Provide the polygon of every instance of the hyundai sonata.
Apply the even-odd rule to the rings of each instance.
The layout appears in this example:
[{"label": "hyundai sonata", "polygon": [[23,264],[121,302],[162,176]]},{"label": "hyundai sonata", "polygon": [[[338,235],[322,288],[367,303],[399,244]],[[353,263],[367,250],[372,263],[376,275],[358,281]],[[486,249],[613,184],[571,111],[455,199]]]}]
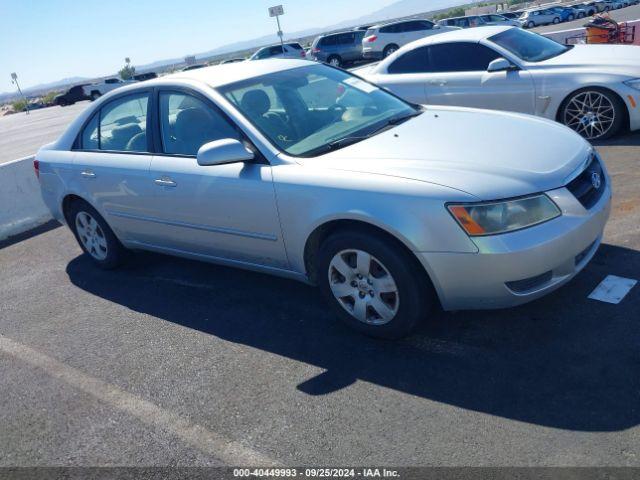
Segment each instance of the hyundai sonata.
[{"label": "hyundai sonata", "polygon": [[[101,98],[78,117],[58,141],[39,150],[35,163],[44,199],[55,217],[69,226],[84,251],[98,267],[114,268],[124,260],[128,249],[143,249],[261,271],[319,285],[338,316],[351,326],[373,336],[396,337],[408,334],[438,303],[446,310],[505,307],[533,300],[565,284],[589,262],[598,247],[610,207],[610,183],[603,164],[585,139],[557,123],[523,115],[447,107],[433,108],[411,104],[343,70],[298,60],[276,60],[268,62],[243,62],[184,72],[122,88]],[[498,149],[494,139],[503,138]]]}]

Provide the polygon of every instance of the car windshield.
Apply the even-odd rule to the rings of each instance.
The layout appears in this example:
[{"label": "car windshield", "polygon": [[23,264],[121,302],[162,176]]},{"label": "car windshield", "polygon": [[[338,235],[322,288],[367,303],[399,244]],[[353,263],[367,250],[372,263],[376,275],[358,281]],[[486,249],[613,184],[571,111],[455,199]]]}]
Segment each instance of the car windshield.
[{"label": "car windshield", "polygon": [[273,73],[221,87],[220,92],[255,126],[279,149],[293,156],[312,156],[359,141],[420,113],[420,109],[363,80],[344,71],[321,65],[313,65]]},{"label": "car windshield", "polygon": [[544,61],[562,54],[569,50],[572,47],[562,45],[550,39],[534,33],[517,28],[513,28],[502,32],[489,38],[490,41],[514,54],[524,61],[531,62],[537,62]]}]

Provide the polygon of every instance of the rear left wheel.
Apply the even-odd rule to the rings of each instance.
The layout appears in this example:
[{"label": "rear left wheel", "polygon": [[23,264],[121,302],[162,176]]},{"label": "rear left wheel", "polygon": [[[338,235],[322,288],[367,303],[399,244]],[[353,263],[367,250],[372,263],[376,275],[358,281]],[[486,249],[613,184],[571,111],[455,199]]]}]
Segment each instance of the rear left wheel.
[{"label": "rear left wheel", "polygon": [[322,244],[318,256],[318,280],[323,294],[339,318],[350,327],[370,336],[382,338],[399,338],[410,334],[427,316],[429,311],[435,302],[435,294],[430,284],[409,254],[385,239],[372,234],[355,231],[347,231],[332,235]]},{"label": "rear left wheel", "polygon": [[110,227],[98,212],[86,202],[78,200],[71,205],[68,212],[67,217],[70,226],[78,242],[82,249],[91,259],[95,264],[104,269],[112,269],[117,267],[125,260],[126,254],[126,250],[115,236]]}]

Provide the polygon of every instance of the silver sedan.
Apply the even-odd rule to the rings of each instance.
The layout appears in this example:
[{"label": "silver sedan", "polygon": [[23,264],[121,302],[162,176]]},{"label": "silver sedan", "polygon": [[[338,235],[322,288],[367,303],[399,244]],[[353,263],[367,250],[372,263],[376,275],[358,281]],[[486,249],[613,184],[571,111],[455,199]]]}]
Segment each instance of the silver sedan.
[{"label": "silver sedan", "polygon": [[[113,268],[125,261],[128,250],[148,250],[265,272],[319,285],[338,317],[365,334],[395,338],[410,333],[436,304],[448,309],[507,307],[533,300],[563,285],[586,265],[598,248],[610,206],[610,182],[602,162],[584,139],[559,124],[522,115],[444,107],[431,108],[410,104],[372,84],[339,69],[297,60],[275,60],[267,62],[244,62],[200,69],[126,87],[104,96],[84,112],[56,142],[40,149],[35,164],[44,199],[55,217],[69,225],[84,252],[98,267]],[[503,139],[497,149],[494,138]]]}]

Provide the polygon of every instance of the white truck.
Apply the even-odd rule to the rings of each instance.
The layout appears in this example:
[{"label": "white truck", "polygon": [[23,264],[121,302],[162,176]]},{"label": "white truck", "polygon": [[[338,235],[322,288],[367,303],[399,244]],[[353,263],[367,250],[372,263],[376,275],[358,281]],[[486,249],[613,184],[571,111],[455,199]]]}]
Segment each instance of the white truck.
[{"label": "white truck", "polygon": [[113,77],[115,78],[107,78],[100,82],[87,85],[83,87],[84,94],[88,97],[93,101],[108,92],[122,86],[130,84],[136,81],[132,80],[123,80],[119,78]]}]

